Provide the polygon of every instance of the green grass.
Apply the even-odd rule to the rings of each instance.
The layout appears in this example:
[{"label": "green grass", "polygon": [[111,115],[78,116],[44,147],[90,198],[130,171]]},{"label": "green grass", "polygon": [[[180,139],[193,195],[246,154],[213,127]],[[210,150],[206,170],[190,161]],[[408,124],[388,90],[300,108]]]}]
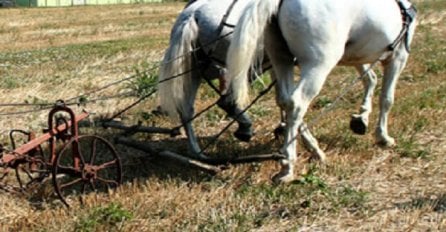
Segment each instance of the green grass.
[{"label": "green grass", "polygon": [[0,63],[3,64],[5,63],[11,65],[40,65],[48,63],[52,63],[58,66],[59,61],[63,61],[63,63],[77,64],[76,63],[89,58],[100,57],[108,58],[117,54],[118,53],[127,53],[148,47],[166,43],[164,37],[152,37],[148,39],[145,37],[133,37],[135,38],[122,39],[100,42],[95,42],[80,44],[75,44],[57,47],[53,47],[46,49],[15,52],[4,52],[0,53]]},{"label": "green grass", "polygon": [[13,89],[21,87],[23,84],[23,82],[18,78],[11,76],[5,76],[4,79],[4,81],[0,82],[0,88],[5,89]]},{"label": "green grass", "polygon": [[81,217],[77,222],[75,227],[75,231],[84,232],[98,231],[98,229],[110,231],[111,230],[115,231],[119,231],[123,223],[130,220],[134,217],[130,211],[125,209],[122,205],[112,203],[105,206],[102,206],[91,208],[84,217]]},{"label": "green grass", "polygon": [[128,84],[126,88],[135,93],[137,97],[145,97],[151,94],[156,92],[156,87],[158,78],[156,66],[152,65],[155,67],[149,67],[150,65],[145,64],[147,65],[143,65],[140,67],[135,67],[134,75],[132,76],[135,78],[130,79]]}]

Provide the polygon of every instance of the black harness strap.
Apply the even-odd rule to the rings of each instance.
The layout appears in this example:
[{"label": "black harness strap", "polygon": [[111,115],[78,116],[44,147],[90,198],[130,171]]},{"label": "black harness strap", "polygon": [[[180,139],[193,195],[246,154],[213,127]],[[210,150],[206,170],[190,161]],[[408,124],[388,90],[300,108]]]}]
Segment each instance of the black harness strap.
[{"label": "black harness strap", "polygon": [[185,9],[191,5],[195,2],[197,1],[195,0],[190,0],[186,5],[184,9]]},{"label": "black harness strap", "polygon": [[408,52],[410,52],[409,40],[408,35],[408,31],[409,27],[415,18],[417,13],[417,11],[413,4],[410,4],[410,5],[409,9],[402,0],[397,0],[397,3],[400,9],[403,20],[403,25],[402,29],[400,33],[393,43],[388,46],[389,51],[393,51],[399,43],[401,43],[404,38],[405,47]]},{"label": "black harness strap", "polygon": [[[227,23],[227,19],[228,19],[234,7],[238,0],[233,0],[233,1],[228,8],[222,19],[218,28],[216,34],[219,35],[222,33],[224,27],[228,27],[233,28],[235,27],[235,25]],[[214,48],[210,50],[210,51],[207,55],[210,60],[214,61],[219,64],[225,66],[226,64],[226,62],[219,59],[213,56],[213,53],[215,48]]]},{"label": "black harness strap", "polygon": [[224,16],[223,17],[217,32],[218,32],[218,35],[220,35],[222,31],[225,26],[232,28],[233,28],[236,26],[232,24],[229,24],[226,22],[231,12],[238,0],[233,0],[233,1],[227,10]]}]

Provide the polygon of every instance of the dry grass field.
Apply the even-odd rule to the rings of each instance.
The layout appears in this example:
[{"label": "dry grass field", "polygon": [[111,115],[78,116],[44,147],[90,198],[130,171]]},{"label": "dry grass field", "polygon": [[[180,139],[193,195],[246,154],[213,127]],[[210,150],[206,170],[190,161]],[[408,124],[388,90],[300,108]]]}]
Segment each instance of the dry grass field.
[{"label": "dry grass field", "polygon": [[[269,178],[280,168],[272,161],[232,166],[218,175],[211,175],[161,159],[121,145],[115,145],[123,159],[124,184],[108,193],[92,193],[84,195],[82,205],[76,196],[67,196],[72,208],[67,209],[56,199],[52,198],[51,185],[44,184],[32,194],[20,194],[0,190],[0,231],[446,231],[446,225],[446,96],[446,0],[418,2],[419,22],[409,62],[398,83],[395,102],[390,119],[390,134],[396,138],[397,146],[386,150],[374,144],[373,133],[362,136],[354,135],[349,129],[350,115],[358,110],[362,95],[362,87],[359,83],[329,111],[313,125],[312,130],[329,158],[326,164],[308,163],[308,152],[299,146],[301,178],[290,185],[274,185]],[[88,96],[88,100],[108,98],[73,107],[78,112],[84,109],[92,113],[89,121],[110,116],[137,100],[135,95],[152,77],[156,77],[158,64],[168,43],[170,28],[185,3],[150,4],[38,9],[0,9],[0,104],[13,103],[50,103],[88,93],[115,81],[134,76],[126,81]],[[248,111],[254,120],[256,136],[249,144],[237,142],[228,131],[208,151],[213,155],[272,153],[278,150],[281,142],[274,140],[273,131],[279,119],[272,91]],[[29,129],[39,132],[45,128],[48,110],[34,107],[0,107],[0,144],[9,147],[8,132],[12,128]],[[350,68],[340,67],[335,69],[307,115],[307,121],[317,118],[346,85],[344,80],[353,80],[357,74]],[[156,97],[151,97],[119,117],[125,123],[174,127],[175,123],[150,113],[157,107]],[[213,108],[194,122],[197,132],[202,138],[201,143],[206,144],[208,138],[219,132],[229,121],[219,109]],[[170,139],[166,136],[137,134],[132,139],[150,142],[151,146],[168,148],[181,153],[186,153],[185,135]],[[208,86],[202,86],[196,108],[201,109],[215,101],[217,97]],[[93,126],[80,128],[82,134],[98,134],[112,140],[119,131]],[[258,92],[265,86],[261,83],[255,83],[254,92]],[[374,108],[378,109],[377,102],[379,86],[374,97]],[[375,125],[377,113],[371,115],[371,125]]]}]

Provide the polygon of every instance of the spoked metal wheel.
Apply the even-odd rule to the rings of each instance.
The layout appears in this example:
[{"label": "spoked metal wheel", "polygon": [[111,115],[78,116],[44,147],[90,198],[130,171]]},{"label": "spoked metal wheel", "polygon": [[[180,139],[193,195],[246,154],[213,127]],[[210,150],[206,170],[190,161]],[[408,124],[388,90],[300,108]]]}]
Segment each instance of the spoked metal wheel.
[{"label": "spoked metal wheel", "polygon": [[120,159],[115,149],[108,141],[101,137],[90,135],[85,135],[74,138],[67,142],[58,155],[53,165],[53,180],[55,189],[58,196],[66,206],[69,206],[65,198],[68,195],[84,194],[88,192],[107,192],[108,189],[116,187],[122,182],[122,167]]}]

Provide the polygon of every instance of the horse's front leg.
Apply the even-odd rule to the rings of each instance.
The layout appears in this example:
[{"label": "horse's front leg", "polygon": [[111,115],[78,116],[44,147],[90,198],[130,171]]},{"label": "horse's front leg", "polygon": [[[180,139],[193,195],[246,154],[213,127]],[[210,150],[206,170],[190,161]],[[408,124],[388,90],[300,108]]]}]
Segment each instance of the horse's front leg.
[{"label": "horse's front leg", "polygon": [[362,65],[358,66],[355,66],[360,75],[363,76],[362,81],[365,91],[363,101],[360,110],[359,114],[353,114],[350,123],[350,127],[353,132],[357,134],[364,135],[367,131],[369,119],[369,116],[372,111],[372,99],[375,88],[377,84],[377,77],[373,70],[369,70],[371,65]]}]

